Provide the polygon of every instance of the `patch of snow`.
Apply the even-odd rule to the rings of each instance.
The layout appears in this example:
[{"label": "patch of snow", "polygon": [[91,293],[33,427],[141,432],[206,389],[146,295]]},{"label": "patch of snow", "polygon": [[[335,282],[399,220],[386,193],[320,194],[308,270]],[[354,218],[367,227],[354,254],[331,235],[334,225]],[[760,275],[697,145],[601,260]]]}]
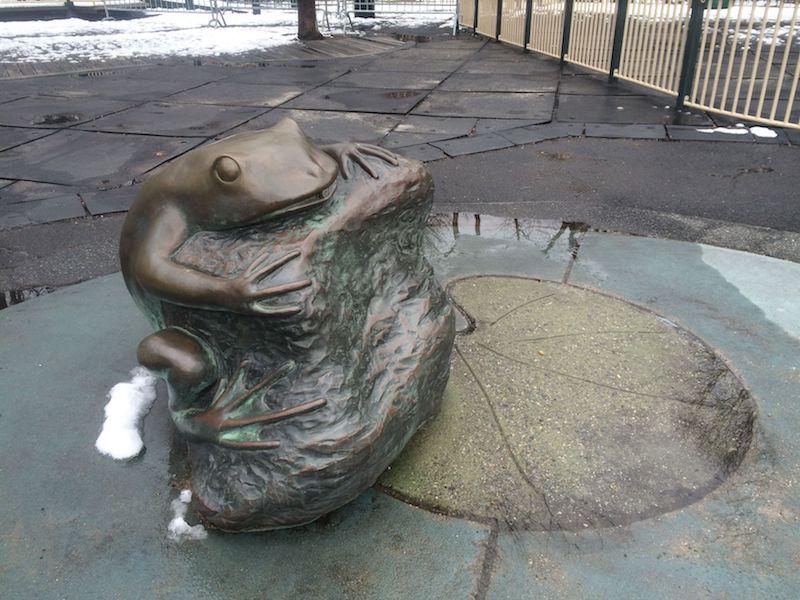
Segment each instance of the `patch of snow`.
[{"label": "patch of snow", "polygon": [[[108,21],[88,21],[76,18],[41,21],[16,21],[0,22],[0,62],[42,62],[62,60],[76,63],[87,60],[103,61],[111,59],[172,56],[180,57],[233,55],[286,44],[295,38],[297,31],[297,12],[293,10],[265,10],[259,15],[229,12],[224,15],[228,27],[209,27],[212,13],[201,11],[150,12],[146,18]],[[416,13],[369,20],[374,30],[389,27],[412,27],[428,24],[453,24],[453,15],[438,13]],[[318,17],[318,23],[322,26],[326,21]]]},{"label": "patch of snow", "polygon": [[758,126],[753,126],[755,127],[750,127],[750,131],[754,136],[764,138],[776,138],[778,134],[772,129],[766,127]]},{"label": "patch of snow", "polygon": [[711,134],[715,133],[719,133],[735,135],[747,134],[748,133],[747,129],[743,129],[734,127],[717,127],[713,128],[698,128],[697,131],[701,133],[707,133]]},{"label": "patch of snow", "polygon": [[156,377],[146,369],[139,367],[131,371],[131,382],[117,383],[108,394],[109,401],[104,408],[105,418],[101,432],[94,444],[99,452],[116,460],[129,460],[139,455],[144,447],[140,432],[141,421],[151,408],[156,398]]},{"label": "patch of snow", "polygon": [[179,497],[172,501],[171,506],[173,513],[173,517],[168,525],[168,538],[175,541],[192,540],[199,540],[206,539],[208,535],[202,524],[191,526],[186,522],[185,518],[189,503],[191,502],[192,495],[191,490],[186,489],[181,491]]}]

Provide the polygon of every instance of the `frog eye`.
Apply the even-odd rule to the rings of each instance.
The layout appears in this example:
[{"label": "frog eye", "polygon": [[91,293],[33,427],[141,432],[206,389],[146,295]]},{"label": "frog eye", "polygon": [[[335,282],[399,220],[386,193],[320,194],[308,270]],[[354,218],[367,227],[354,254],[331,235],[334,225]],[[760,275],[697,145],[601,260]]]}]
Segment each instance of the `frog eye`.
[{"label": "frog eye", "polygon": [[229,183],[235,181],[239,176],[241,172],[241,169],[238,163],[232,158],[228,156],[220,156],[214,161],[213,169],[216,175],[222,182]]}]

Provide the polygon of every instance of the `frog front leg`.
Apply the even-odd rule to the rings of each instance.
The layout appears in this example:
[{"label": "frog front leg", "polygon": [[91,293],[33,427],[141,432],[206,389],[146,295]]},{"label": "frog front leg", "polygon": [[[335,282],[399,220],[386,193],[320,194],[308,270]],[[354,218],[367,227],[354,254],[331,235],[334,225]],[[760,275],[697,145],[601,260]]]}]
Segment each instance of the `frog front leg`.
[{"label": "frog front leg", "polygon": [[137,252],[132,263],[132,278],[152,297],[177,305],[219,311],[228,311],[244,314],[279,317],[297,314],[303,309],[299,304],[283,305],[270,305],[266,301],[271,298],[288,294],[309,287],[312,282],[306,278],[275,285],[264,285],[265,279],[301,257],[301,253],[296,250],[280,254],[272,248],[265,249],[237,275],[232,277],[216,276],[176,262],[172,256],[190,236],[189,228],[181,211],[167,207],[161,211]]},{"label": "frog front leg", "polygon": [[369,144],[357,143],[340,143],[320,147],[322,150],[336,161],[339,167],[339,171],[344,179],[348,179],[354,175],[353,164],[360,166],[373,180],[379,177],[378,173],[369,163],[368,158],[376,158],[393,166],[398,166],[398,159],[393,153],[381,147]]}]

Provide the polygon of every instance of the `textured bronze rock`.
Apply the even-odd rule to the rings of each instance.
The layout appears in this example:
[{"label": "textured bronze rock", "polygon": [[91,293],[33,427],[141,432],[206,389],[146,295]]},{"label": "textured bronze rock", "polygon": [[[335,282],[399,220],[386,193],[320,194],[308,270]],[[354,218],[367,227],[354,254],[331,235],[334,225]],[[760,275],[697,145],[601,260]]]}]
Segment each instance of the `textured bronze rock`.
[{"label": "textured bronze rock", "polygon": [[431,201],[432,181],[422,164],[369,145],[342,144],[321,148],[313,145],[288,118],[269,130],[237,135],[190,152],[148,179],[123,226],[120,252],[123,274],[130,293],[158,330],[139,344],[139,361],[169,382],[171,414],[179,431],[187,436],[196,508],[213,524],[225,530],[261,530],[304,524],[347,502],[373,483],[424,421],[437,411],[446,382],[454,332],[452,311],[422,252],[422,236]]}]

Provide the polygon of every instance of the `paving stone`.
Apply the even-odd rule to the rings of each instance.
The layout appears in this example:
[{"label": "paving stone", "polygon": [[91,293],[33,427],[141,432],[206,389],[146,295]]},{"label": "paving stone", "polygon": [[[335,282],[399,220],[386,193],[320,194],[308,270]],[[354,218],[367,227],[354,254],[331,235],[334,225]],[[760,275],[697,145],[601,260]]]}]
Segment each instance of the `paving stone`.
[{"label": "paving stone", "polygon": [[666,130],[664,125],[640,125],[592,123],[585,124],[585,135],[588,137],[613,138],[642,139],[666,139]]},{"label": "paving stone", "polygon": [[151,102],[135,108],[94,121],[80,128],[86,130],[126,133],[155,134],[169,136],[212,136],[237,126],[265,112],[263,108],[191,104],[174,104],[162,102]]},{"label": "paving stone", "polygon": [[535,77],[530,75],[504,74],[454,73],[442,83],[439,89],[443,91],[490,92],[555,92],[558,80],[557,74],[542,74]]},{"label": "paving stone", "polygon": [[33,128],[0,127],[0,151],[52,134],[54,132],[41,129]]},{"label": "paving stone", "polygon": [[307,136],[316,142],[321,144],[336,143],[346,140],[377,144],[399,122],[399,117],[395,115],[360,113],[343,113],[327,111],[319,111],[275,109],[225,134],[230,135],[244,131],[249,131],[267,128],[275,124],[284,117],[289,117],[293,119],[300,125]]},{"label": "paving stone", "polygon": [[533,143],[565,137],[578,136],[582,135],[584,129],[584,125],[579,123],[553,123],[549,124],[518,128],[500,132],[500,135],[517,145]]},{"label": "paving stone", "polygon": [[126,70],[116,73],[93,76],[83,73],[48,77],[44,86],[40,83],[35,87],[41,91],[40,95],[76,98],[90,98],[94,97],[139,102],[158,100],[166,96],[198,84],[177,79],[143,79],[139,77],[129,77],[128,74],[135,74],[135,70]]},{"label": "paving stone", "polygon": [[431,41],[421,42],[421,47],[426,48],[443,48],[447,49],[455,47],[456,48],[465,48],[478,50],[487,43],[486,39],[477,37],[469,36],[469,34],[464,34],[464,35],[442,40],[432,39]]},{"label": "paving stone", "polygon": [[787,129],[782,130],[791,145],[795,146],[800,145],[800,129]]},{"label": "paving stone", "polygon": [[178,93],[169,97],[167,101],[171,103],[187,103],[236,106],[255,106],[276,107],[303,93],[304,89],[297,86],[275,85],[266,84],[256,85],[224,81],[225,82],[213,82],[194,89]]},{"label": "paving stone", "polygon": [[691,127],[687,126],[667,125],[666,127],[669,138],[676,141],[735,142],[754,142],[754,137],[745,128],[741,128],[742,133],[738,134],[726,133],[718,131],[714,131],[715,127],[709,126]]},{"label": "paving stone", "polygon": [[56,129],[87,122],[97,118],[127,109],[136,103],[97,98],[89,100],[77,98],[60,98],[40,96],[21,99],[4,104],[0,116],[0,125],[7,125],[25,127],[36,127]]},{"label": "paving stone", "polygon": [[395,113],[404,114],[410,110],[425,96],[426,92],[419,90],[350,88],[331,86],[320,86],[287,103],[284,108],[315,110],[333,110],[355,112]]},{"label": "paving stone", "polygon": [[559,65],[557,61],[549,62],[543,62],[532,60],[517,61],[485,60],[474,59],[467,62],[458,69],[458,73],[497,74],[513,74],[533,76],[539,74],[553,74],[559,72]]},{"label": "paving stone", "polygon": [[21,226],[53,222],[73,218],[78,218],[87,216],[75,188],[24,181],[19,181],[0,189],[0,229],[8,229]]},{"label": "paving stone", "polygon": [[478,48],[433,48],[422,45],[394,52],[390,57],[400,60],[415,60],[419,61],[440,60],[464,60],[475,54]]},{"label": "paving stone", "polygon": [[355,70],[362,71],[406,72],[417,73],[439,73],[448,74],[454,71],[464,62],[460,60],[432,60],[420,61],[397,58],[393,56],[378,59],[372,62],[365,64]]},{"label": "paving stone", "polygon": [[5,89],[7,90],[0,90],[0,105],[27,97],[25,95],[14,90]]},{"label": "paving stone", "polygon": [[503,137],[497,134],[491,133],[486,134],[471,136],[433,143],[431,144],[441,149],[450,156],[454,157],[505,148],[512,146],[513,144]]},{"label": "paving stone", "polygon": [[134,185],[107,190],[95,190],[87,191],[81,190],[79,194],[85,205],[87,210],[93,215],[98,215],[121,212],[126,212],[130,207],[139,191],[141,186]]},{"label": "paving stone", "polygon": [[538,124],[538,121],[527,120],[523,119],[479,119],[474,128],[474,133],[479,134],[509,130]]},{"label": "paving stone", "polygon": [[231,71],[230,67],[214,66],[197,66],[187,64],[183,65],[160,66],[137,69],[127,69],[123,72],[125,77],[132,80],[178,81],[184,83],[188,87],[222,79],[230,75]]},{"label": "paving stone", "polygon": [[688,115],[676,113],[672,107],[672,101],[641,96],[618,96],[563,95],[559,97],[559,103],[557,117],[559,121],[575,121],[599,123],[627,123],[631,124],[650,123],[674,123],[678,118],[686,124],[696,123],[702,125],[710,123],[709,119],[701,115]]},{"label": "paving stone", "polygon": [[335,68],[325,67],[323,62],[307,67],[297,66],[271,66],[241,70],[227,77],[225,81],[230,82],[256,84],[299,85],[317,85],[337,78],[346,73],[349,69],[341,67]]},{"label": "paving stone", "polygon": [[399,150],[399,154],[411,158],[424,162],[428,162],[441,159],[447,156],[442,150],[429,144],[419,144],[417,145],[404,147]]},{"label": "paving stone", "polygon": [[0,177],[24,179],[63,184],[82,184],[109,187],[121,185],[176,155],[187,151],[197,144],[197,140],[133,135],[120,135],[73,130],[66,130],[0,153]]},{"label": "paving stone", "polygon": [[346,74],[327,85],[336,86],[362,88],[401,89],[434,89],[444,78],[446,74],[402,72],[378,72],[359,71]]},{"label": "paving stone", "polygon": [[606,78],[601,78],[590,75],[563,75],[560,80],[559,86],[558,90],[559,94],[572,95],[615,95],[619,96],[624,95],[636,95],[641,96],[641,91],[622,83],[609,83]]},{"label": "paving stone", "polygon": [[552,117],[554,98],[554,94],[518,93],[467,92],[444,92],[434,91],[414,110],[414,114],[421,114],[445,116],[464,116],[494,118],[511,118],[535,120],[542,122],[549,121]]},{"label": "paving stone", "polygon": [[475,54],[473,60],[496,61],[503,61],[518,62],[525,61],[532,57],[535,60],[541,60],[526,54],[520,49],[503,44],[491,43],[485,46]]},{"label": "paving stone", "polygon": [[388,148],[407,146],[448,139],[467,135],[472,132],[476,119],[472,118],[430,117],[412,115],[405,117],[382,142],[382,145]]}]

